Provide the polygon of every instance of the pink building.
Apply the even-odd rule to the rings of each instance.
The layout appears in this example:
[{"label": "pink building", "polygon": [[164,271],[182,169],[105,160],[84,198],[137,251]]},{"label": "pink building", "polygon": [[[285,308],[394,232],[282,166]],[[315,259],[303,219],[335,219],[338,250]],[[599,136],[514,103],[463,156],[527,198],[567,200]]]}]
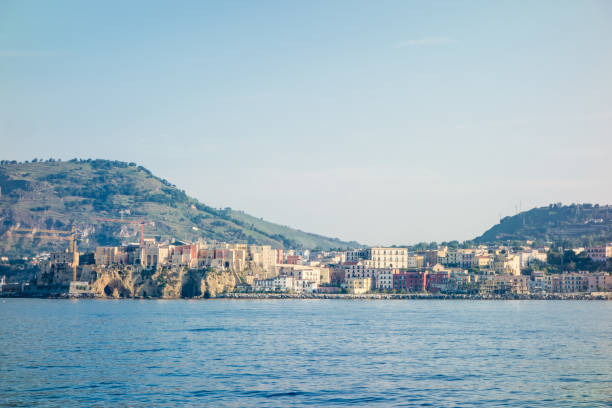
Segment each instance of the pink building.
[{"label": "pink building", "polygon": [[605,262],[607,258],[612,258],[612,245],[608,244],[606,245],[586,248],[586,255],[595,261],[601,262]]},{"label": "pink building", "polygon": [[302,257],[299,255],[288,255],[285,263],[288,264],[297,265],[301,265],[302,263]]}]

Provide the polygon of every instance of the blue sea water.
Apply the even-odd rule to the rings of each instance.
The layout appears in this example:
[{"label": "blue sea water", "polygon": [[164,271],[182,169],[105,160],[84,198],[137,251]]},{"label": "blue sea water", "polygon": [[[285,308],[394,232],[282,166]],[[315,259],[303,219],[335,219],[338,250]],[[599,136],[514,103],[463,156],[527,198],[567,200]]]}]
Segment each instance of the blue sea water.
[{"label": "blue sea water", "polygon": [[166,300],[62,300],[0,299],[0,406],[259,406],[380,406],[433,407],[612,407],[612,302],[584,301],[288,300],[208,300],[204,301]]}]

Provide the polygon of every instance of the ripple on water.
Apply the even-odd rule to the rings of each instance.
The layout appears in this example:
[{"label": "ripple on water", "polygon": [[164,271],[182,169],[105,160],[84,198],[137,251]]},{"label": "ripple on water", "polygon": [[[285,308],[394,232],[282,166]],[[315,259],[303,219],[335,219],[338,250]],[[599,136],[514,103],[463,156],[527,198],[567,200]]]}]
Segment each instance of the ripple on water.
[{"label": "ripple on water", "polygon": [[11,329],[0,330],[0,406],[306,406],[415,406],[610,407],[610,387],[612,380],[612,302],[521,302],[399,301],[352,302],[288,300],[284,301],[138,302],[57,301],[9,299],[0,307],[0,327]]}]

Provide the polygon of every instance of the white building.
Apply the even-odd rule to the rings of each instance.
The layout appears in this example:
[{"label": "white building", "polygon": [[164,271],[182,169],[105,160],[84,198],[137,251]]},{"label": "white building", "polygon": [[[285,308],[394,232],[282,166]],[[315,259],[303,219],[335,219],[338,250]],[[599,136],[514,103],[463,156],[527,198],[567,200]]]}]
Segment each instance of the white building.
[{"label": "white building", "polygon": [[522,251],[517,254],[520,258],[520,264],[521,268],[525,268],[531,264],[532,262],[536,261],[547,262],[547,253],[541,252],[536,249],[531,249]]},{"label": "white building", "polygon": [[254,280],[253,286],[256,291],[275,291],[286,292],[294,290],[295,282],[294,278],[290,276],[280,275],[274,278],[259,280]]},{"label": "white building", "polygon": [[318,283],[311,280],[301,279],[297,279],[291,276],[284,275],[280,275],[273,278],[265,279],[255,279],[253,282],[253,287],[255,291],[276,292],[295,292],[299,293],[306,292],[310,293],[314,291],[318,288]]},{"label": "white building", "polygon": [[408,258],[409,254],[407,248],[374,247],[369,250],[371,263],[370,266],[374,268],[408,268]]},{"label": "white building", "polygon": [[373,278],[376,268],[371,267],[369,262],[363,261],[358,261],[360,262],[346,264],[343,266],[345,273],[345,279],[354,278]]},{"label": "white building", "polygon": [[380,269],[376,269],[374,276],[375,286],[377,290],[393,290],[393,280],[394,270],[387,268],[382,268]]},{"label": "white building", "polygon": [[498,274],[507,274],[517,276],[521,274],[520,259],[519,255],[513,254],[499,254],[494,257],[493,263],[493,267],[494,271]]}]

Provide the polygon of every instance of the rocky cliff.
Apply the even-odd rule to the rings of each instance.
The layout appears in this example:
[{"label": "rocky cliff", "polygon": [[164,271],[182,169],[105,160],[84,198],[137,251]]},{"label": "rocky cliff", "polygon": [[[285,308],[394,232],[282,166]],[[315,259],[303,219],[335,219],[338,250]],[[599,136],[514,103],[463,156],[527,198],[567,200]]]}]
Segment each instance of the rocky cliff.
[{"label": "rocky cliff", "polygon": [[183,268],[160,268],[153,270],[129,267],[111,268],[97,270],[92,285],[92,290],[96,296],[118,298],[144,297],[172,299],[181,298],[210,298],[215,297],[219,294],[233,291],[240,278],[233,273],[226,271],[220,272],[212,270],[190,270]]}]

